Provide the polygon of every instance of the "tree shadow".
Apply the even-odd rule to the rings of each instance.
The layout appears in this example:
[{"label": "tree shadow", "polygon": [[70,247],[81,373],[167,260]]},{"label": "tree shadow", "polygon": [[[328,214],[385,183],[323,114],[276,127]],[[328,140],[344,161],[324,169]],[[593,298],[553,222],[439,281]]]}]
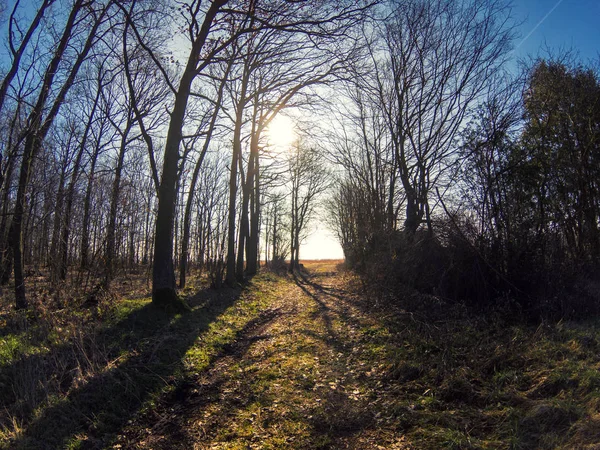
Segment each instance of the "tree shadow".
[{"label": "tree shadow", "polygon": [[[332,322],[330,307],[320,298],[318,291],[324,294],[325,290],[322,286],[308,279],[307,275],[294,273],[293,278],[297,286],[309,297],[316,303],[318,309],[312,316],[313,319],[321,319],[325,326],[323,334],[307,329],[302,330],[304,334],[312,338],[323,341],[327,345],[334,347],[339,352],[345,349],[344,344],[335,331]],[[314,290],[309,289],[311,286]]]},{"label": "tree shadow", "polygon": [[[183,369],[183,357],[201,333],[207,330],[210,324],[239,298],[240,290],[203,290],[191,299],[192,312],[181,315],[170,315],[150,304],[133,311],[117,323],[100,331],[92,340],[68,343],[54,348],[42,355],[32,355],[2,369],[3,376],[17,376],[28,368],[44,367],[44,363],[56,353],[81,352],[78,346],[85,345],[102,347],[105,363],[96,367],[95,373],[83,378],[74,366],[72,370],[63,370],[64,380],[54,380],[60,388],[54,395],[54,400],[50,394],[50,406],[35,413],[35,401],[31,410],[20,419],[26,424],[25,431],[10,443],[10,448],[65,448],[73,441],[78,441],[82,448],[98,448],[106,445],[105,440],[119,430],[146,404],[177,383],[177,377]],[[17,415],[20,407],[18,398],[13,398],[14,402],[2,401],[5,412],[5,420]],[[36,386],[41,391],[36,399],[39,406],[45,404],[48,398],[47,386]],[[31,386],[35,386],[35,374],[31,374],[34,381]],[[89,354],[93,355],[94,348],[90,348]],[[66,396],[59,396],[60,392],[66,392]]]},{"label": "tree shadow", "polygon": [[[334,330],[332,322],[332,317],[336,317],[344,323],[359,328],[362,324],[349,312],[345,306],[348,299],[344,290],[338,288],[326,286],[318,282],[320,275],[315,274],[295,273],[293,277],[296,284],[304,293],[316,303],[318,309],[314,314],[314,318],[323,320],[325,327],[324,334],[321,335],[310,330],[302,330],[305,334],[323,341],[324,343],[333,347],[339,352],[344,352],[348,350],[348,343]],[[324,298],[332,299],[334,304],[329,306]]]},{"label": "tree shadow", "polygon": [[[340,444],[346,440],[350,440],[373,427],[373,416],[368,400],[353,399],[341,389],[331,389],[325,385],[320,392],[321,406],[315,410],[307,422],[311,425],[313,442],[326,442],[329,448],[337,448],[337,443],[346,449],[346,444]],[[349,300],[344,289],[326,286],[319,280],[332,274],[310,274],[300,273],[294,276],[294,280],[299,288],[311,299],[317,304],[317,310],[313,316],[315,320],[320,319],[325,325],[322,331],[306,329],[301,330],[303,334],[313,339],[319,340],[332,349],[338,356],[343,354],[343,359],[349,363],[353,348],[352,344],[335,330],[333,322],[338,320],[342,327],[360,328],[364,325],[350,313],[346,304]],[[357,367],[344,367],[357,374],[361,370]],[[346,376],[342,368],[336,368],[342,378]]]},{"label": "tree shadow", "polygon": [[[224,346],[221,351],[213,360],[210,367],[203,373],[185,378],[172,392],[162,398],[158,406],[140,418],[140,422],[128,427],[120,437],[118,443],[124,448],[136,447],[139,442],[145,442],[146,447],[156,449],[192,449],[203,436],[214,435],[219,432],[221,423],[232,414],[256,400],[249,387],[238,389],[231,387],[234,382],[248,383],[251,381],[243,377],[234,380],[230,371],[230,364],[248,360],[247,353],[252,346],[258,342],[270,339],[271,335],[262,332],[265,327],[279,315],[279,310],[266,310],[245,325],[238,333],[236,340]],[[217,409],[208,421],[203,422],[202,427],[190,427],[189,422],[200,416],[214,405],[218,405]]]},{"label": "tree shadow", "polygon": [[326,286],[314,280],[317,280],[322,277],[333,274],[329,272],[322,274],[314,274],[303,272],[294,272],[293,277],[297,285],[306,291],[305,287],[308,286],[321,293],[330,297],[336,298],[339,300],[346,300],[344,295],[346,292],[342,289]]}]

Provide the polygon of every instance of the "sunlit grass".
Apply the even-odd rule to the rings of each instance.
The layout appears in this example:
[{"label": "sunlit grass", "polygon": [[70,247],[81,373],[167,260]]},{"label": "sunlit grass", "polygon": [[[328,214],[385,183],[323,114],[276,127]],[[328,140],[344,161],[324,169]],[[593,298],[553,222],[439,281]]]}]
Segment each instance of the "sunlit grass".
[{"label": "sunlit grass", "polygon": [[[208,291],[190,299],[191,313],[167,316],[151,307],[149,297],[140,295],[133,299],[113,299],[112,304],[44,320],[12,321],[11,329],[0,337],[0,382],[21,392],[2,418],[0,442],[8,448],[35,448],[41,442],[60,448],[83,448],[119,445],[123,448],[163,448],[175,432],[184,434],[182,448],[194,441],[215,448],[374,448],[397,448],[570,449],[600,443],[600,367],[600,333],[595,322],[533,325],[497,322],[450,307],[445,315],[428,317],[425,306],[413,314],[401,302],[375,307],[351,278],[343,278],[332,263],[316,262],[317,274],[307,279],[263,273],[241,290]],[[58,378],[52,370],[64,366]]]}]

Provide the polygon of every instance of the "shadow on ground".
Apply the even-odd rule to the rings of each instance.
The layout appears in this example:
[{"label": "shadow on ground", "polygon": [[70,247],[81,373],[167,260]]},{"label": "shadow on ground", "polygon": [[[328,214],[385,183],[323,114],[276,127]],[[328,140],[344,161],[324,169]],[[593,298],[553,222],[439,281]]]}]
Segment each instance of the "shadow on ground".
[{"label": "shadow on ground", "polygon": [[317,445],[321,448],[360,448],[364,445],[370,445],[368,435],[375,425],[374,420],[375,414],[367,397],[355,395],[360,391],[354,388],[364,382],[364,374],[371,368],[362,366],[355,360],[356,343],[362,329],[366,328],[365,316],[360,316],[351,310],[352,306],[347,292],[338,285],[329,285],[325,282],[337,272],[314,273],[300,272],[294,276],[295,283],[317,306],[311,317],[317,323],[321,323],[325,326],[320,328],[303,327],[301,333],[308,338],[320,341],[331,357],[327,362],[328,372],[324,386],[317,390],[321,400],[310,416],[308,421],[312,431],[310,439],[311,445]]},{"label": "shadow on ground", "polygon": [[[205,331],[213,321],[237,300],[240,292],[231,290],[218,293],[206,289],[189,300],[193,309],[191,313],[173,316],[149,304],[135,310],[112,326],[104,328],[93,340],[73,342],[53,348],[43,354],[28,356],[0,370],[0,381],[48,366],[44,361],[50,359],[55,355],[69,352],[93,355],[94,349],[90,348],[88,352],[80,352],[79,345],[110,346],[100,349],[105,358],[103,367],[98,367],[93,375],[80,381],[79,366],[63,371],[63,380],[53,380],[67,395],[54,399],[50,398],[50,405],[42,409],[36,408],[36,401],[20,419],[27,424],[25,431],[7,445],[12,449],[46,449],[63,448],[73,445],[83,448],[100,448],[107,444],[107,439],[122,428],[145,404],[175,384],[183,368],[182,358],[201,333]],[[3,397],[1,402],[4,412],[4,420],[9,420],[24,412],[19,398]],[[45,385],[36,386],[32,381],[32,386],[41,391],[37,396],[37,405],[42,406],[43,392],[48,392]],[[34,382],[37,374],[30,374]],[[13,384],[21,382],[12,378]],[[5,385],[3,391],[10,391]]]},{"label": "shadow on ground", "polygon": [[[238,332],[236,340],[223,347],[221,351],[204,373],[190,374],[171,392],[162,398],[155,409],[149,411],[135,423],[128,427],[119,438],[118,445],[122,448],[180,449],[191,449],[206,436],[218,433],[223,420],[232,414],[235,409],[245,407],[256,399],[250,390],[239,386],[249,379],[243,379],[236,389],[231,386],[232,380],[231,371],[234,361],[246,360],[248,351],[254,344],[270,339],[270,335],[261,332],[280,312],[275,309],[267,309],[254,319],[250,321]],[[201,422],[196,419],[211,407],[219,411],[209,419]],[[196,426],[189,425],[196,421]]]},{"label": "shadow on ground", "polygon": [[353,352],[352,339],[347,331],[350,323],[357,323],[361,320],[347,311],[343,290],[327,285],[332,274],[308,273],[285,279],[282,290],[272,293],[269,308],[264,310],[241,330],[235,342],[225,347],[207,371],[188,377],[170,394],[162,398],[157,407],[126,428],[117,442],[123,448],[178,449],[205,448],[271,448],[290,449],[349,448],[346,443],[359,442],[362,435],[373,427],[373,412],[368,406],[369,398],[357,396],[357,378],[363,369],[355,367],[350,359]]}]

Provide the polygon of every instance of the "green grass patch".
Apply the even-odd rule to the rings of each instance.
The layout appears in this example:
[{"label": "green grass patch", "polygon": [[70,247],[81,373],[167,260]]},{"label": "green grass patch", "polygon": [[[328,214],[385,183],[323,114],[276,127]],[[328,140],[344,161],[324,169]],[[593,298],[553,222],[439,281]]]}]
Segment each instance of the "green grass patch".
[{"label": "green grass patch", "polygon": [[[115,434],[130,420],[155,408],[164,396],[174,392],[182,379],[207,369],[213,359],[227,346],[234,342],[238,333],[262,312],[269,302],[270,281],[258,279],[243,291],[226,290],[222,291],[204,290],[189,299],[193,307],[190,313],[170,315],[152,305],[148,297],[117,300],[85,310],[59,315],[49,312],[47,317],[31,322],[19,333],[10,333],[0,337],[0,390],[3,394],[0,401],[0,448],[97,448],[109,444]],[[254,295],[259,289],[268,292]]]},{"label": "green grass patch", "polygon": [[101,448],[119,444],[123,448],[192,448],[195,444],[209,448],[301,448],[544,449],[592,448],[600,443],[600,333],[597,322],[579,323],[510,324],[458,310],[429,317],[424,303],[412,313],[401,299],[375,307],[359,288],[328,275],[297,278],[267,274],[257,276],[241,290],[206,290],[190,299],[191,313],[168,315],[150,305],[148,297],[116,301],[93,309],[14,322],[0,338],[0,384],[2,408],[0,442],[7,448]]}]

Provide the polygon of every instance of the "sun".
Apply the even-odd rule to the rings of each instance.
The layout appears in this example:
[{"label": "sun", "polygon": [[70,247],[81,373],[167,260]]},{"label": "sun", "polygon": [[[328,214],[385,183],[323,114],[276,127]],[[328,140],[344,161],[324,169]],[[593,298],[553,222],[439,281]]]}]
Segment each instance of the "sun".
[{"label": "sun", "polygon": [[267,134],[268,144],[280,150],[284,150],[290,147],[297,138],[294,128],[294,122],[289,117],[281,115],[277,115],[269,125],[267,128]]}]

